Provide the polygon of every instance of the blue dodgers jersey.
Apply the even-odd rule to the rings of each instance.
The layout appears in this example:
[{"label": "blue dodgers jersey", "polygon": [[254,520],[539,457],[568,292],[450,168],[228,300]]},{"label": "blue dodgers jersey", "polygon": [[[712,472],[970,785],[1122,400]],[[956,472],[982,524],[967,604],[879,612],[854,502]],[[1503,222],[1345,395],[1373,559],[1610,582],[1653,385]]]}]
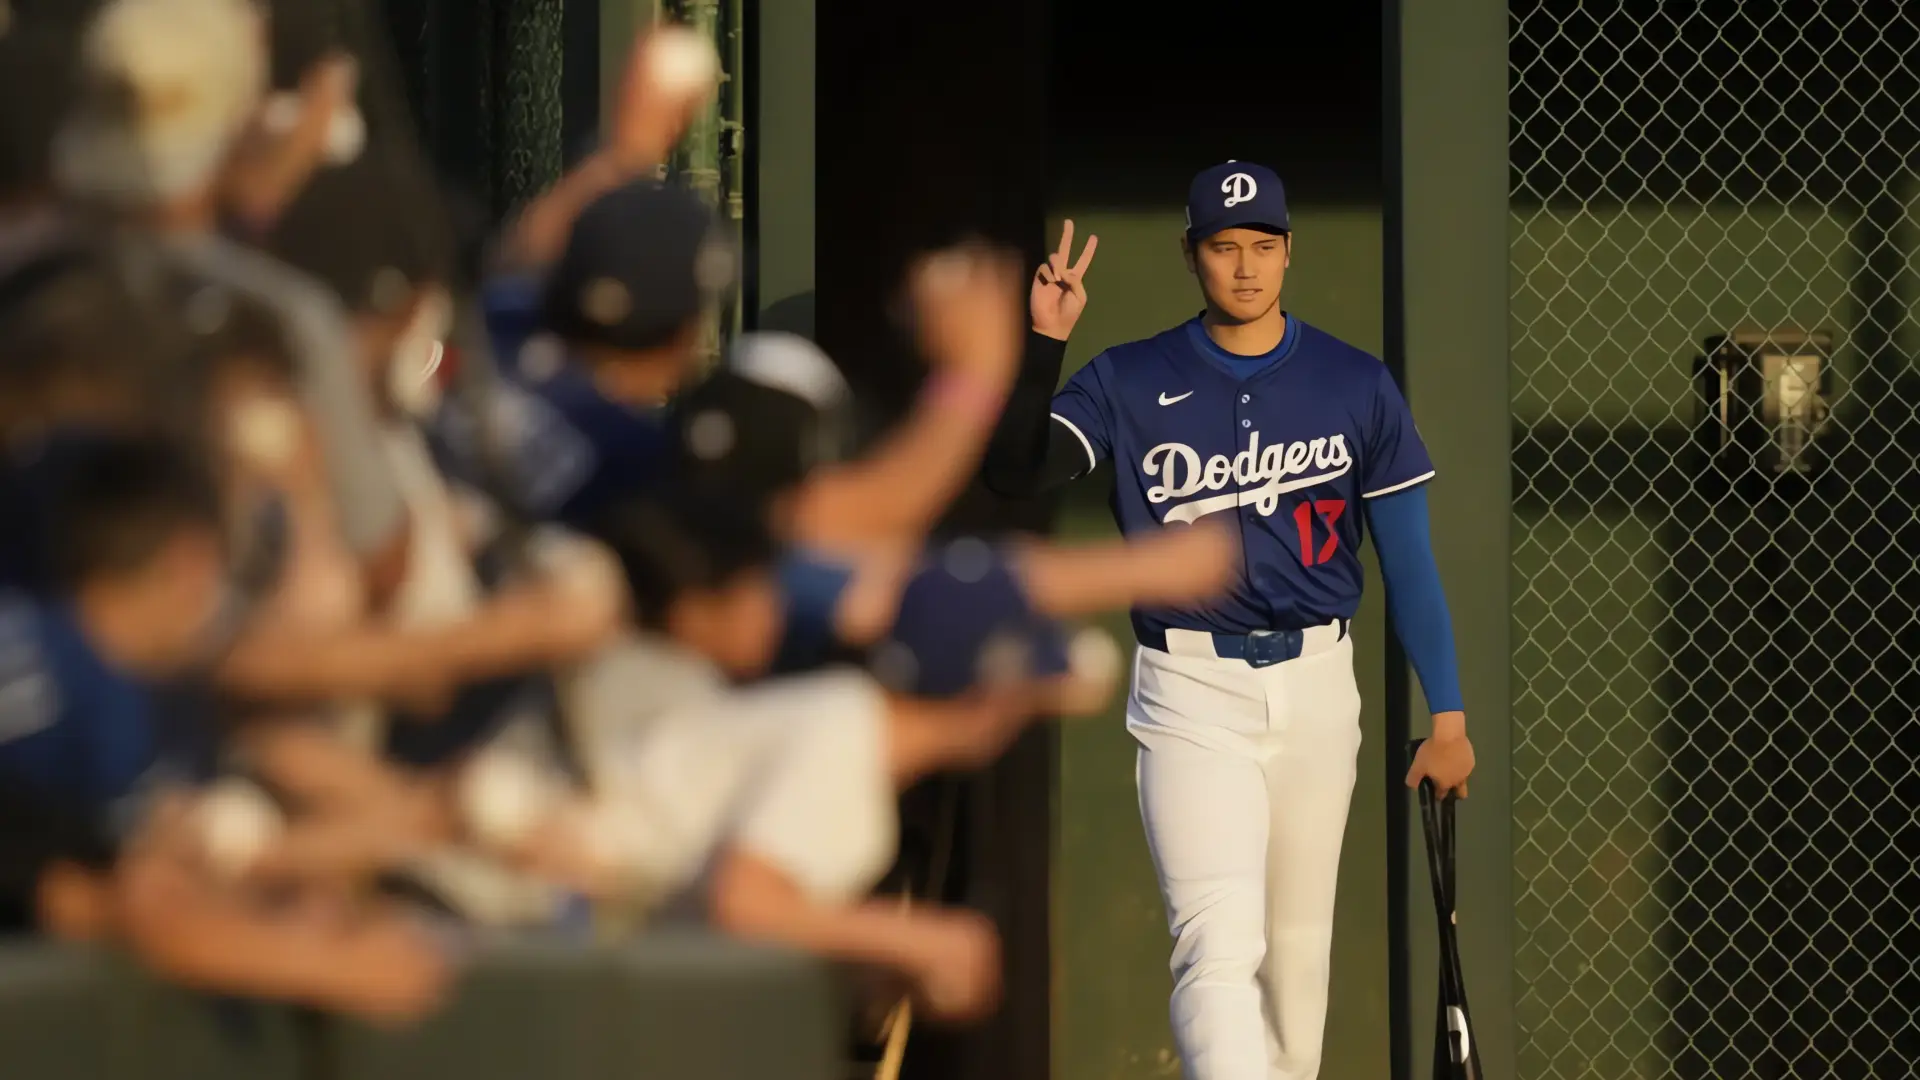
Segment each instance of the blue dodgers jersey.
[{"label": "blue dodgers jersey", "polygon": [[0,783],[47,800],[81,808],[118,838],[138,820],[145,801],[162,779],[162,741],[149,691],[108,666],[91,648],[77,623],[65,609],[31,600],[23,592],[0,592]]},{"label": "blue dodgers jersey", "polygon": [[[481,296],[499,378],[491,402],[494,434],[504,441],[507,494],[519,512],[537,520],[587,527],[610,500],[656,481],[666,470],[672,441],[664,416],[659,410],[637,410],[603,396],[590,378],[551,341],[538,336],[539,282],[533,278],[511,277],[490,282]],[[441,407],[430,432],[442,465],[450,474],[487,491],[491,486],[473,411],[451,404]]]},{"label": "blue dodgers jersey", "polygon": [[1141,643],[1163,648],[1165,630],[1172,628],[1228,633],[1297,629],[1355,616],[1363,587],[1361,500],[1413,486],[1435,473],[1403,397],[1380,360],[1290,316],[1284,338],[1271,363],[1249,374],[1208,338],[1198,318],[1145,340],[1110,348],[1073,375],[1053,400],[1054,419],[1078,437],[1092,465],[1109,458],[1115,462],[1114,517],[1125,534],[1232,514],[1242,538],[1244,569],[1224,596],[1206,607],[1135,610],[1132,620]]}]

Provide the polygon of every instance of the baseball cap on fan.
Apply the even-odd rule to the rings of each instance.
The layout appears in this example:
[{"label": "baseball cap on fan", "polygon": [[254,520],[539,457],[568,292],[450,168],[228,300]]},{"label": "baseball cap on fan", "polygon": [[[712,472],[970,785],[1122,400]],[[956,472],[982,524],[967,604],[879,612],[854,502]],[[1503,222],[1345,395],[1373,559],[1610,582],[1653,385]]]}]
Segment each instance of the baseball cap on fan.
[{"label": "baseball cap on fan", "polygon": [[931,551],[903,589],[895,620],[885,639],[876,645],[868,662],[876,678],[893,692],[931,698],[952,698],[988,686],[1068,674],[1073,664],[1067,628],[1034,610],[1007,552],[977,537],[962,537]]},{"label": "baseball cap on fan", "polygon": [[1248,228],[1277,233],[1290,233],[1290,222],[1284,187],[1273,170],[1254,163],[1230,160],[1200,172],[1190,183],[1186,209],[1187,239],[1197,241],[1230,228]]},{"label": "baseball cap on fan", "polygon": [[574,224],[565,251],[547,278],[542,305],[542,327],[573,345],[599,346],[622,350],[646,350],[672,343],[735,276],[738,260],[715,215],[697,195],[681,187],[652,179],[628,184],[600,197],[583,211]]},{"label": "baseball cap on fan", "polygon": [[730,349],[723,365],[673,403],[671,424],[678,455],[676,479],[693,489],[762,503],[797,484],[815,467],[841,459],[850,450],[852,391],[834,362],[812,342],[789,333],[761,332],[743,335]]}]

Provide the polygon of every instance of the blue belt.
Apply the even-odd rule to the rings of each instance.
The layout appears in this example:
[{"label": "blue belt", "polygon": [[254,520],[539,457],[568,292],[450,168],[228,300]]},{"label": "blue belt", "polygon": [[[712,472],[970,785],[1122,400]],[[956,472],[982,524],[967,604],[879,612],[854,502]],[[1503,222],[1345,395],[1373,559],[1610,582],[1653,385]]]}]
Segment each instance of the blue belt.
[{"label": "blue belt", "polygon": [[[1304,643],[1304,630],[1261,630],[1243,634],[1214,632],[1210,634],[1216,656],[1223,659],[1240,660],[1255,668],[1261,668],[1296,659],[1302,654]],[[1165,637],[1162,632],[1141,636],[1141,644],[1167,652]],[[1342,640],[1348,635],[1350,620],[1341,619],[1339,636]]]}]

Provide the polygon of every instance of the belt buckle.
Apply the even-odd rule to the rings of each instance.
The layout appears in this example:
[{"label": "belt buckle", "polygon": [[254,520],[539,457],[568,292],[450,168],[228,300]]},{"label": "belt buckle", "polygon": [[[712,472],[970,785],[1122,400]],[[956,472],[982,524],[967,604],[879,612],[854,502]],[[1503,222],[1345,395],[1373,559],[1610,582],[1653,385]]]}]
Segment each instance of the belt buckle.
[{"label": "belt buckle", "polygon": [[1287,661],[1299,655],[1298,635],[1292,632],[1264,630],[1247,633],[1244,659],[1252,668],[1262,668]]}]

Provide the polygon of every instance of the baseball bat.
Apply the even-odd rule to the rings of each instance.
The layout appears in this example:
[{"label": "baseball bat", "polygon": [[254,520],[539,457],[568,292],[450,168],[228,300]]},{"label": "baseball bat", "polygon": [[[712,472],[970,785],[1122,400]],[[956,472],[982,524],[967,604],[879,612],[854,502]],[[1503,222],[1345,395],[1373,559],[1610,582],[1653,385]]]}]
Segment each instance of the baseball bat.
[{"label": "baseball bat", "polygon": [[[939,813],[935,825],[934,848],[927,874],[927,895],[936,903],[944,896],[953,856],[959,809],[960,789],[957,780],[947,779],[941,781]],[[912,997],[902,997],[889,1014],[882,1029],[883,1051],[881,1060],[874,1073],[874,1080],[899,1080],[914,1016]],[[902,897],[903,907],[911,904],[912,890],[910,883]]]},{"label": "baseball bat", "polygon": [[[1474,1035],[1457,935],[1456,878],[1456,798],[1439,796],[1430,780],[1422,779],[1418,792],[1431,888],[1434,901],[1439,941],[1439,979],[1432,1075],[1435,1080],[1484,1080],[1478,1045]],[[1420,743],[1414,741],[1409,748],[1416,753]]]}]

